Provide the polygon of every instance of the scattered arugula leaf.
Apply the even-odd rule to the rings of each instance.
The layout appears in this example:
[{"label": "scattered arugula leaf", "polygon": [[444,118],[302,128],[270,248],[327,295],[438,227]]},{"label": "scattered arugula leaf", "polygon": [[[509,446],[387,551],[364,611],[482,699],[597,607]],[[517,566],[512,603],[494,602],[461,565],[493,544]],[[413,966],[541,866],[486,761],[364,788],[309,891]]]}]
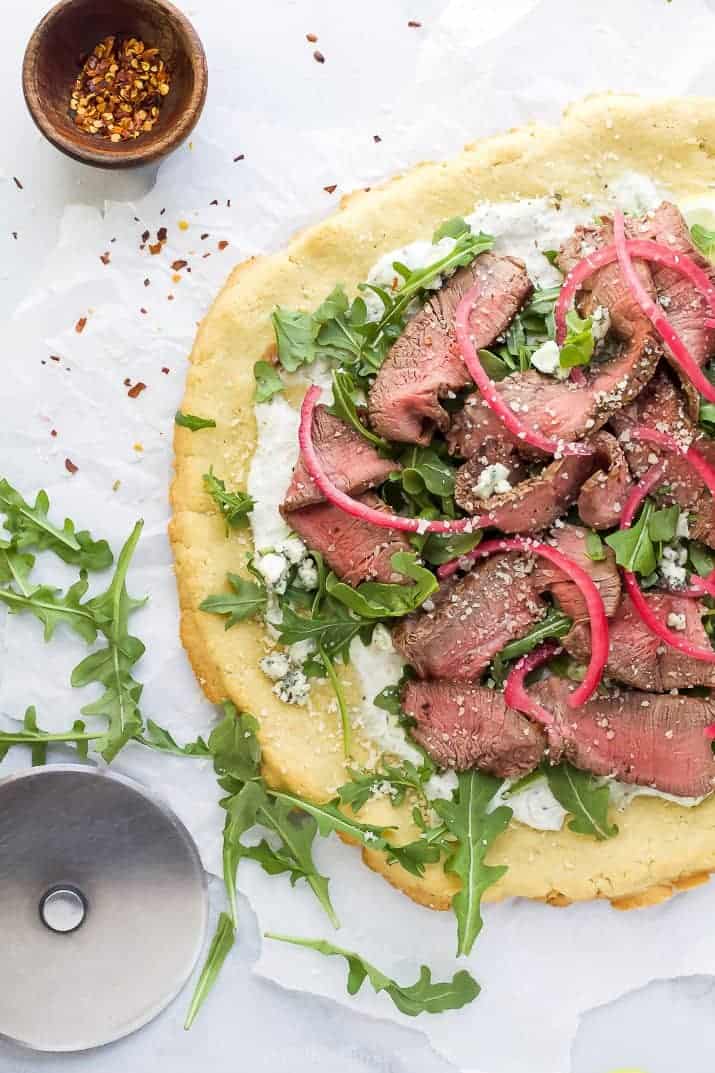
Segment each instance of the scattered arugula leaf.
[{"label": "scattered arugula leaf", "polygon": [[35,707],[31,706],[26,710],[22,728],[15,731],[0,731],[0,759],[4,758],[10,748],[15,745],[22,745],[31,747],[33,766],[46,764],[48,746],[54,744],[70,744],[74,746],[81,759],[87,759],[88,743],[102,737],[103,731],[88,732],[83,721],[76,720],[69,731],[49,732],[38,727]]},{"label": "scattered arugula leaf", "polygon": [[566,314],[567,334],[563,344],[560,349],[559,361],[561,368],[569,369],[586,365],[590,362],[595,346],[592,330],[592,318],[581,319],[573,309]]},{"label": "scattered arugula leaf", "polygon": [[435,533],[428,534],[421,546],[420,552],[422,559],[433,565],[440,565],[458,557],[465,555],[478,545],[483,536],[483,530],[477,530],[472,533],[439,534]]},{"label": "scattered arugula leaf", "polygon": [[646,576],[655,571],[657,564],[654,547],[649,533],[649,523],[653,510],[652,504],[648,499],[642,509],[636,522],[626,529],[620,530],[606,537],[605,541],[615,552],[617,564],[628,571]]},{"label": "scattered arugula leaf", "polygon": [[448,983],[432,982],[430,968],[421,965],[419,981],[410,986],[399,985],[358,954],[322,940],[307,939],[267,932],[266,938],[312,949],[326,956],[341,956],[347,961],[349,968],[347,984],[347,992],[353,996],[359,991],[364,981],[368,979],[375,992],[386,992],[394,1004],[404,1015],[415,1016],[424,1013],[438,1013],[447,1010],[461,1008],[474,1000],[480,992],[480,987],[466,970],[459,970]]},{"label": "scattered arugula leaf", "polygon": [[700,400],[698,423],[711,437],[715,435],[715,404],[706,402]]},{"label": "scattered arugula leaf", "polygon": [[410,552],[396,552],[391,558],[391,565],[395,572],[412,579],[415,583],[411,585],[399,583],[364,582],[354,588],[341,581],[331,571],[326,580],[326,592],[363,618],[371,620],[403,616],[416,609],[439,588],[435,574],[418,564],[416,553]]},{"label": "scattered arugula leaf", "polygon": [[203,737],[199,736],[195,741],[180,745],[167,730],[159,725],[153,720],[149,718],[146,722],[144,732],[135,735],[134,739],[142,744],[155,750],[179,756],[194,757],[210,757],[211,752]]},{"label": "scattered arugula leaf", "polygon": [[227,535],[232,528],[239,529],[247,528],[249,524],[248,514],[253,510],[255,503],[253,499],[248,493],[238,490],[228,493],[224,481],[215,476],[212,465],[208,472],[203,475],[204,488],[213,499],[225,519]]},{"label": "scattered arugula leaf", "polygon": [[389,845],[382,835],[393,828],[360,823],[342,812],[338,806],[339,799],[325,803],[318,804],[303,799],[296,795],[281,791],[273,791],[273,796],[306,813],[315,819],[322,837],[334,832],[344,835],[370,849],[385,850]]},{"label": "scattered arugula leaf", "polygon": [[423,447],[415,446],[408,449],[401,458],[403,467],[400,475],[403,485],[409,495],[417,497],[426,491],[441,498],[452,497],[454,490],[456,469],[440,455],[434,447]]},{"label": "scattered arugula leaf", "polygon": [[550,608],[545,617],[528,631],[523,637],[507,644],[493,659],[491,669],[491,675],[497,686],[501,686],[505,680],[510,662],[530,652],[546,639],[563,637],[569,632],[573,624],[570,618],[554,608]]},{"label": "scattered arugula leaf", "polygon": [[275,366],[266,361],[260,360],[255,363],[253,368],[255,383],[254,401],[258,404],[267,402],[276,394],[283,391],[285,386],[283,381]]},{"label": "scattered arugula leaf", "polygon": [[30,580],[30,575],[35,563],[35,556],[28,554],[24,554],[18,551],[12,542],[0,541],[0,584],[11,583],[15,584],[21,595],[28,597],[33,589]]},{"label": "scattered arugula leaf", "polygon": [[39,586],[30,590],[28,596],[8,588],[0,588],[0,600],[6,604],[12,613],[30,612],[44,624],[44,641],[50,641],[58,624],[65,623],[89,644],[93,643],[97,634],[97,626],[94,615],[80,602],[88,587],[84,571],[79,580],[70,587],[65,594],[60,594],[60,590],[49,586]]},{"label": "scattered arugula leaf", "polygon": [[558,250],[551,249],[541,251],[543,255],[552,266],[556,266],[557,259],[559,254]]},{"label": "scattered arugula leaf", "polygon": [[593,561],[602,561],[606,559],[606,554],[602,539],[596,530],[588,530],[585,539],[585,548],[587,556]]},{"label": "scattered arugula leaf", "polygon": [[618,833],[618,827],[608,821],[609,791],[607,784],[599,783],[593,775],[576,769],[565,761],[558,766],[546,768],[548,784],[555,798],[574,818],[568,823],[569,829],[579,834],[592,835],[601,840],[612,838]]},{"label": "scattered arugula leaf", "polygon": [[514,371],[514,367],[510,366],[505,360],[487,349],[480,349],[479,354],[479,359],[484,370],[493,382],[500,382]]},{"label": "scattered arugula leaf", "polygon": [[648,529],[651,540],[658,543],[666,543],[672,541],[675,537],[681,508],[676,504],[670,506],[654,510],[649,521]]},{"label": "scattered arugula leaf", "polygon": [[715,555],[701,543],[691,540],[688,546],[688,554],[689,562],[692,567],[699,576],[703,577],[710,573],[715,567]]},{"label": "scattered arugula leaf", "polygon": [[265,586],[260,583],[253,582],[233,573],[228,573],[226,577],[233,593],[214,594],[205,598],[199,606],[200,610],[211,613],[227,616],[225,627],[226,631],[240,622],[253,617],[265,610],[267,603],[267,594]]},{"label": "scattered arugula leaf", "polygon": [[328,412],[337,417],[350,426],[371,444],[387,452],[391,450],[389,443],[369,430],[361,421],[358,411],[357,389],[353,378],[347,370],[334,369],[332,375],[333,404],[328,408]]},{"label": "scattered arugula leaf", "polygon": [[298,615],[284,603],[282,607],[282,621],[278,626],[280,643],[287,646],[303,640],[309,640],[322,647],[330,657],[340,656],[344,662],[348,662],[350,642],[357,636],[362,636],[367,641],[373,625],[352,615],[345,605],[327,595],[322,601],[319,608],[310,616]]},{"label": "scattered arugula leaf", "polygon": [[184,1025],[185,1030],[189,1030],[193,1024],[197,1015],[216,980],[225,961],[235,942],[236,930],[231,918],[226,912],[222,912],[219,917],[219,921],[189,1007]]},{"label": "scattered arugula leaf", "polygon": [[471,229],[469,224],[460,216],[456,216],[442,223],[434,232],[432,238],[433,245],[436,245],[443,237],[450,237],[456,240],[465,234],[469,233]]},{"label": "scattered arugula leaf", "polygon": [[699,224],[694,224],[690,230],[691,237],[693,242],[700,252],[707,258],[711,260],[715,257],[715,231],[710,230]]},{"label": "scattered arugula leaf", "polygon": [[214,419],[202,417],[177,411],[175,415],[175,424],[181,427],[186,428],[193,432],[205,429],[217,427]]},{"label": "scattered arugula leaf", "polygon": [[459,786],[454,800],[434,800],[433,808],[443,821],[447,829],[456,839],[456,844],[445,862],[445,870],[458,876],[462,884],[460,891],[453,898],[452,907],[457,919],[457,956],[469,954],[482,927],[481,906],[482,893],[506,872],[506,866],[489,866],[484,861],[487,850],[506,828],[512,816],[512,809],[502,805],[488,813],[488,807],[503,781],[473,770],[459,774]]},{"label": "scattered arugula leaf", "polygon": [[4,514],[4,527],[13,537],[13,551],[20,552],[32,547],[41,550],[50,550],[64,561],[92,571],[103,570],[112,564],[113,558],[111,550],[105,540],[95,541],[87,530],[77,532],[71,519],[65,519],[63,527],[59,528],[50,521],[48,514],[50,503],[45,491],[38,492],[34,506],[30,506],[4,477],[0,482],[0,513]]},{"label": "scattered arugula leaf", "polygon": [[357,813],[375,793],[388,793],[392,803],[397,806],[403,803],[408,792],[412,790],[425,804],[424,793],[424,783],[434,771],[434,766],[428,763],[420,769],[407,759],[403,759],[399,765],[384,763],[376,770],[361,771],[349,768],[350,780],[338,788],[338,796],[342,804],[349,805],[353,812]]}]

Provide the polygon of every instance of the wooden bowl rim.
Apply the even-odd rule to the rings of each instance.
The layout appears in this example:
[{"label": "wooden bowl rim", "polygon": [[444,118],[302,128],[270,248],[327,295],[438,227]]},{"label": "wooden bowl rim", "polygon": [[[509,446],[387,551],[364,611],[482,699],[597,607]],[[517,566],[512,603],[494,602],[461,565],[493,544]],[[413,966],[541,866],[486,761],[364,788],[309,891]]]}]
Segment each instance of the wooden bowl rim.
[{"label": "wooden bowl rim", "polygon": [[24,54],[22,70],[22,84],[26,105],[35,124],[44,136],[57,148],[70,157],[82,163],[105,168],[133,167],[151,163],[169,154],[187,138],[199,119],[206,99],[208,80],[207,61],[202,43],[191,21],[169,0],[147,0],[150,4],[175,25],[187,43],[187,54],[194,74],[194,83],[188,101],[159,139],[142,145],[141,137],[119,147],[106,145],[98,138],[96,147],[75,142],[40,108],[36,82],[38,54],[49,28],[76,0],[60,0],[42,18],[31,35]]}]

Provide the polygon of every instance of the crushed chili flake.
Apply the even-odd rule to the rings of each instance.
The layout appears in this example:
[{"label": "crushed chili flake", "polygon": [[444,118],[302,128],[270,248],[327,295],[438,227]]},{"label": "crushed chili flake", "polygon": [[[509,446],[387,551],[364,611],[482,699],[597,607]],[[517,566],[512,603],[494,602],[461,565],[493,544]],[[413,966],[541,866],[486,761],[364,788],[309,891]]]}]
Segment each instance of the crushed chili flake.
[{"label": "crushed chili flake", "polygon": [[86,326],[87,321],[87,317],[80,317],[76,323],[75,328],[76,333],[81,334]]},{"label": "crushed chili flake", "polygon": [[13,180],[18,189],[22,190],[23,189],[24,189],[22,182],[15,176],[13,176]]},{"label": "crushed chili flake", "polygon": [[170,371],[169,367],[161,367],[161,372],[166,375],[168,375]]},{"label": "crushed chili flake", "polygon": [[328,185],[323,188],[325,192],[331,194],[336,190],[337,186],[337,184],[330,184],[332,185]]},{"label": "crushed chili flake", "polygon": [[245,154],[242,153],[233,158],[233,163],[241,161],[245,159]]},{"label": "crushed chili flake", "polygon": [[140,307],[140,313],[144,315],[148,314],[147,313],[147,309],[143,307]]},{"label": "crushed chili flake", "polygon": [[124,379],[123,384],[128,387],[131,386],[131,379],[127,377],[127,378]]},{"label": "crushed chili flake", "polygon": [[58,434],[56,429],[52,429],[50,433],[50,434],[53,438],[57,437]]},{"label": "crushed chili flake", "polygon": [[163,98],[170,92],[170,75],[157,48],[149,48],[138,38],[111,35],[99,42],[87,59],[75,82],[70,99],[70,110],[74,115],[74,124],[86,133],[108,139],[114,143],[136,138],[152,129],[157,121]]},{"label": "crushed chili flake", "polygon": [[17,231],[13,231],[12,234],[13,239],[16,240],[18,239],[18,233]]},{"label": "crushed chili flake", "polygon": [[77,472],[79,467],[69,458],[65,458],[64,462],[65,468],[69,473],[73,475]]},{"label": "crushed chili flake", "polygon": [[202,259],[205,259],[211,256],[211,252],[207,252],[202,255]]},{"label": "crushed chili flake", "polygon": [[60,356],[54,355],[49,355],[50,359],[51,360],[59,363],[61,360]]},{"label": "crushed chili flake", "polygon": [[168,235],[167,227],[163,226],[157,230],[157,240],[160,242],[166,242]]},{"label": "crushed chili flake", "polygon": [[157,243],[149,245],[150,254],[154,255],[158,255],[161,251],[163,247],[163,242],[157,242]]},{"label": "crushed chili flake", "polygon": [[373,140],[375,143],[379,143],[382,141],[381,136],[380,136],[376,134],[374,135],[373,136]]},{"label": "crushed chili flake", "polygon": [[161,209],[159,215],[162,216],[165,214],[166,210],[165,206],[164,208]]},{"label": "crushed chili flake", "polygon": [[200,235],[200,239],[203,240],[204,240],[209,237],[209,233],[203,233]]},{"label": "crushed chili flake", "polygon": [[407,24],[409,28],[421,28],[422,24],[420,21],[413,20],[409,20]]},{"label": "crushed chili flake", "polygon": [[143,282],[144,286],[146,287],[150,286],[150,280],[149,278],[145,278]]},{"label": "crushed chili flake", "polygon": [[150,232],[147,228],[142,234],[141,236],[142,242],[146,243],[150,237]]},{"label": "crushed chili flake", "polygon": [[177,272],[186,267],[188,263],[186,260],[178,259],[171,263],[171,268],[176,272]]},{"label": "crushed chili flake", "polygon": [[307,33],[306,36],[307,41],[311,43],[317,43],[318,39],[317,35],[313,33]]},{"label": "crushed chili flake", "polygon": [[216,198],[209,203],[211,207],[212,206],[216,206],[218,205],[218,201]]},{"label": "crushed chili flake", "polygon": [[313,54],[314,59],[321,64],[325,63],[325,58],[323,54],[317,49]]},{"label": "crushed chili flake", "polygon": [[128,392],[128,396],[132,398],[136,398],[145,390],[147,385],[143,382],[139,381],[130,388]]},{"label": "crushed chili flake", "polygon": [[226,240],[220,240],[217,245],[219,250],[222,251],[226,249],[230,243]]},{"label": "crushed chili flake", "polygon": [[109,265],[111,258],[109,251],[105,251],[100,257],[101,262],[105,265]]}]

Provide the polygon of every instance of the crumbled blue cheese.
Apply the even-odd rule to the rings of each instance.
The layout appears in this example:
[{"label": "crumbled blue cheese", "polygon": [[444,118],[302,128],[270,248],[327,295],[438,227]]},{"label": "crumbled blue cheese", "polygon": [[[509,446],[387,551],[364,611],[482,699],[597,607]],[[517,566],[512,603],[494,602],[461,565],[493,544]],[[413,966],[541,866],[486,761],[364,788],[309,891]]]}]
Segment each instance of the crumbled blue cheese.
[{"label": "crumbled blue cheese", "polygon": [[687,550],[677,545],[669,544],[664,547],[658,563],[658,570],[669,587],[677,589],[685,585],[687,575],[685,565],[687,561]]},{"label": "crumbled blue cheese", "polygon": [[569,370],[561,367],[560,362],[560,351],[557,343],[553,340],[548,340],[541,345],[531,356],[531,363],[536,369],[545,374],[553,376],[559,379],[566,379],[569,375]]},{"label": "crumbled blue cheese", "polygon": [[676,527],[676,537],[680,539],[688,539],[690,535],[689,528],[689,521],[687,513],[681,511],[679,515]]},{"label": "crumbled blue cheese", "polygon": [[281,652],[276,651],[269,654],[261,659],[259,665],[265,675],[275,681],[282,679],[289,672],[291,665],[288,656]]},{"label": "crumbled blue cheese", "polygon": [[306,676],[299,668],[291,667],[285,675],[274,686],[273,691],[282,701],[289,704],[304,705],[307,701],[310,691],[310,685]]},{"label": "crumbled blue cheese", "polygon": [[256,557],[254,561],[255,568],[262,576],[269,587],[279,594],[285,591],[290,564],[283,554],[273,551]]},{"label": "crumbled blue cheese", "polygon": [[424,787],[425,794],[428,800],[442,799],[451,800],[458,785],[458,777],[456,771],[449,769],[439,774],[434,774],[425,782]]},{"label": "crumbled blue cheese", "polygon": [[670,612],[667,617],[667,626],[677,631],[684,631],[686,627],[686,615],[683,613]]},{"label": "crumbled blue cheese", "polygon": [[476,495],[481,499],[486,500],[494,494],[500,494],[511,491],[511,485],[508,479],[510,470],[501,463],[494,463],[485,467],[481,473],[474,489]]},{"label": "crumbled blue cheese", "polygon": [[283,555],[290,565],[296,565],[302,562],[308,554],[306,546],[298,536],[293,535],[288,538],[277,545],[274,550],[278,554]]},{"label": "crumbled blue cheese", "polygon": [[591,318],[592,324],[591,329],[591,333],[595,342],[597,343],[603,340],[608,333],[611,323],[611,319],[609,311],[606,307],[598,305],[591,314]]},{"label": "crumbled blue cheese", "polygon": [[318,571],[314,561],[311,557],[307,557],[299,564],[296,577],[296,586],[308,591],[317,590],[319,581],[318,576]]},{"label": "crumbled blue cheese", "polygon": [[377,651],[387,653],[394,653],[395,650],[393,644],[390,630],[383,623],[378,623],[374,628],[372,636],[372,644]]}]

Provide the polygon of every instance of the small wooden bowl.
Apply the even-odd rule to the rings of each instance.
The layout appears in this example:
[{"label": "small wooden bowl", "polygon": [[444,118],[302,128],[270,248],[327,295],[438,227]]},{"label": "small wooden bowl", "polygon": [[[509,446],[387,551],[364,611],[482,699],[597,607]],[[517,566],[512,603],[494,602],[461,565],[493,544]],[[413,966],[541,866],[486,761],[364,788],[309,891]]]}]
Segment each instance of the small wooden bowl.
[{"label": "small wooden bowl", "polygon": [[[26,48],[22,77],[25,100],[35,124],[53,145],[74,159],[90,165],[107,168],[127,168],[155,162],[172,151],[185,140],[196,124],[203,108],[207,87],[207,68],[205,54],[199,38],[189,20],[167,0],[61,0],[37,26]],[[171,80],[170,91],[163,100],[155,127],[136,138],[114,143],[107,139],[81,131],[73,121],[69,109],[72,88],[86,58],[102,39],[110,35],[133,36],[158,49],[169,70]]]}]

